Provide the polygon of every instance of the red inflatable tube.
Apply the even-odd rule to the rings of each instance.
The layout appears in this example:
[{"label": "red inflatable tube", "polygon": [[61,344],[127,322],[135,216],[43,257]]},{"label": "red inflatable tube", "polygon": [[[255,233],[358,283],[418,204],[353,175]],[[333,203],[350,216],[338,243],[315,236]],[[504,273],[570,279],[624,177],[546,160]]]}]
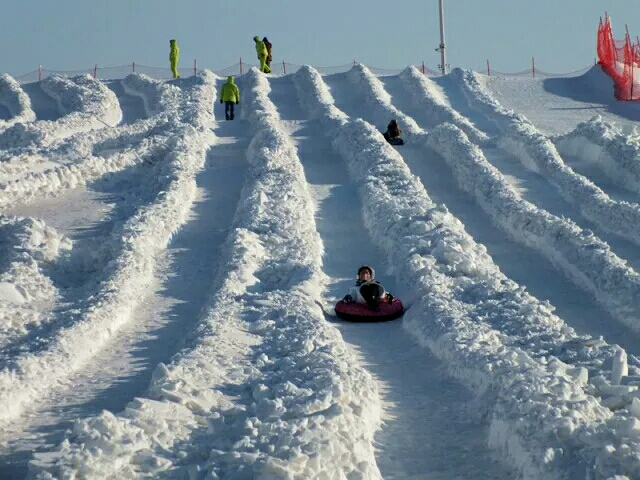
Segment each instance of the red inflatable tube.
[{"label": "red inflatable tube", "polygon": [[347,303],[341,300],[336,304],[335,309],[336,315],[343,320],[355,322],[380,322],[392,320],[400,317],[404,312],[404,308],[402,302],[395,297],[391,303],[381,302],[379,306],[379,311],[372,310],[366,305],[353,302]]}]

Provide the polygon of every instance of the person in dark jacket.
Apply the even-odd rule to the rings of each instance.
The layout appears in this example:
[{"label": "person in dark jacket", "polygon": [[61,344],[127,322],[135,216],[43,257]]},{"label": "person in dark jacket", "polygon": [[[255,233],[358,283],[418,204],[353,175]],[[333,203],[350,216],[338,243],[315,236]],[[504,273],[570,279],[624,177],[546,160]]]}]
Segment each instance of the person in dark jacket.
[{"label": "person in dark jacket", "polygon": [[272,45],[267,38],[268,37],[264,37],[262,41],[265,45],[267,50],[266,64],[270,69],[270,65],[272,60]]},{"label": "person in dark jacket", "polygon": [[355,285],[351,288],[349,293],[342,299],[346,303],[354,302],[368,305],[369,308],[375,311],[379,311],[379,306],[381,302],[391,303],[394,297],[390,293],[386,292],[381,283],[374,279],[375,272],[371,266],[367,265],[362,265],[357,272],[357,279]]},{"label": "person in dark jacket", "polygon": [[385,131],[383,135],[387,142],[393,145],[404,145],[404,140],[400,136],[402,132],[398,125],[396,120],[394,119],[388,124],[386,132]]},{"label": "person in dark jacket", "polygon": [[234,105],[239,104],[240,102],[240,94],[239,90],[237,86],[234,82],[234,76],[228,76],[227,81],[222,87],[220,93],[220,103],[225,103],[225,114],[226,120],[234,120]]}]

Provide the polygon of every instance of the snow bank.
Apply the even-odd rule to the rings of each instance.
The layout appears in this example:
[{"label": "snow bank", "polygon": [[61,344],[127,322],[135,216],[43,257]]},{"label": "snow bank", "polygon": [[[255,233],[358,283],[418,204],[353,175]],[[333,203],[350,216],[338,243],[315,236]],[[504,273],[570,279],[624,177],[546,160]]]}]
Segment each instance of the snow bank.
[{"label": "snow bank", "polygon": [[579,123],[574,130],[566,134],[554,138],[554,142],[560,152],[564,155],[577,156],[599,167],[601,171],[619,185],[629,190],[640,193],[640,138],[636,135],[631,136],[627,134],[618,126],[604,120],[599,115],[586,122]]},{"label": "snow bank", "polygon": [[17,122],[32,122],[37,118],[31,107],[31,100],[14,78],[7,74],[0,74],[0,105],[4,106],[8,111],[11,117],[7,120],[0,119],[0,130]]},{"label": "snow bank", "polygon": [[579,286],[591,292],[616,318],[636,331],[640,331],[640,276],[621,259],[609,250],[609,245],[595,237],[591,231],[582,229],[570,220],[554,216],[519,197],[513,190],[500,172],[488,162],[479,148],[471,143],[461,130],[449,124],[434,129],[428,144],[441,155],[451,167],[459,183],[464,190],[475,196],[482,207],[502,229],[518,241],[541,252]]},{"label": "snow bank", "polygon": [[[302,168],[290,138],[279,129],[278,113],[268,97],[270,88],[265,76],[253,68],[243,80],[244,115],[255,132],[248,153],[250,171],[244,188],[210,306],[205,310],[192,347],[179,354],[169,366],[160,365],[154,374],[149,399],[137,399],[119,416],[107,412],[76,425],[72,442],[65,441],[57,458],[41,458],[33,471],[46,470],[61,476],[75,473],[87,478],[158,476],[163,470],[175,477],[206,477],[366,479],[380,478],[373,453],[372,438],[380,423],[380,406],[375,383],[369,374],[356,365],[337,331],[325,322],[319,303],[325,280],[321,267],[322,245],[315,228],[313,207]],[[36,478],[48,478],[44,472]]]},{"label": "snow bank", "polygon": [[478,73],[456,69],[451,74],[456,81],[461,84],[470,104],[480,110],[494,120],[504,135],[497,139],[498,145],[521,160],[523,165],[541,174],[552,182],[564,198],[578,207],[584,216],[606,230],[630,240],[640,246],[640,204],[612,200],[607,194],[585,177],[576,173],[564,163],[554,144],[523,116],[507,110],[499,104],[477,79]]},{"label": "snow bank", "polygon": [[[396,108],[393,104],[390,96],[386,91],[382,82],[365,66],[359,64],[351,68],[347,75],[350,81],[359,92],[364,102],[372,107],[375,117],[371,120],[378,124],[384,119],[397,118],[403,127],[403,136],[408,141],[415,144],[425,143],[428,135],[424,130],[420,128],[414,119]],[[449,120],[456,124],[479,143],[487,141],[487,135],[477,129],[465,118],[446,104],[433,82],[416,68],[412,66],[404,70],[400,75],[404,86],[411,96],[413,102],[424,108],[429,109],[429,113],[434,120],[434,126]]]},{"label": "snow bank", "polygon": [[151,281],[155,254],[165,247],[172,235],[185,220],[196,192],[194,176],[204,163],[208,146],[212,141],[211,133],[204,125],[209,107],[215,97],[215,88],[212,82],[199,77],[198,86],[194,88],[192,101],[187,103],[187,117],[192,118],[192,125],[176,123],[174,129],[175,141],[171,144],[164,161],[155,166],[157,182],[154,201],[141,207],[121,228],[121,254],[106,266],[99,293],[91,297],[78,320],[51,339],[48,345],[38,352],[20,354],[13,359],[15,366],[0,371],[0,402],[6,407],[0,410],[0,426],[20,415],[26,406],[61,382],[104,346],[117,330],[129,320],[129,315],[140,299],[140,292],[145,290]]},{"label": "snow bank", "polygon": [[132,125],[124,125],[110,129],[104,128],[94,132],[87,138],[73,136],[64,138],[60,142],[40,148],[34,153],[25,153],[13,156],[10,148],[8,160],[0,163],[0,177],[4,180],[0,185],[0,207],[6,208],[44,196],[60,195],[69,190],[85,184],[110,172],[116,172],[141,163],[165,149],[166,139],[174,134],[174,124],[179,112],[179,88],[159,81],[151,81],[141,76],[130,75],[125,80],[132,84],[129,88],[138,88],[141,96],[150,99],[147,103],[153,106],[154,115],[147,119],[141,120]]},{"label": "snow bank", "polygon": [[[547,302],[540,302],[502,274],[487,254],[464,230],[463,225],[442,206],[434,205],[421,184],[410,172],[397,151],[385,142],[371,125],[361,120],[351,121],[334,106],[330,93],[318,73],[310,67],[303,67],[293,76],[301,103],[307,107],[311,116],[320,120],[334,146],[347,161],[351,174],[360,187],[366,225],[372,236],[386,251],[399,279],[410,293],[410,307],[404,318],[406,328],[448,365],[450,373],[476,392],[491,421],[490,444],[516,464],[526,478],[562,478],[571,468],[581,479],[596,471],[605,478],[616,473],[640,474],[640,462],[628,453],[637,449],[633,428],[618,429],[619,424],[628,425],[633,419],[625,410],[614,414],[593,396],[608,396],[605,389],[586,384],[588,375],[582,364],[601,371],[605,360],[615,356],[615,348],[603,342],[580,337],[554,314]],[[429,138],[454,130],[465,139],[464,133],[451,124]],[[450,138],[453,149],[462,142]]]},{"label": "snow bank", "polygon": [[179,94],[177,90],[170,85],[164,82],[159,82],[145,75],[133,73],[121,80],[121,84],[125,92],[130,95],[141,98],[144,106],[145,114],[148,117],[170,110],[168,107],[174,103]]},{"label": "snow bank", "polygon": [[23,150],[29,148],[40,147],[76,133],[113,126],[119,123],[122,118],[122,114],[116,94],[98,80],[94,79],[87,74],[70,78],[54,75],[45,79],[40,83],[43,91],[57,101],[59,112],[64,116],[56,121],[40,121],[29,123],[17,123],[6,129],[0,133],[0,150]]},{"label": "snow bank", "polygon": [[399,110],[392,104],[390,95],[386,91],[382,82],[365,66],[361,64],[356,64],[346,74],[349,81],[355,88],[355,92],[359,91],[363,102],[371,106],[375,116],[375,123],[383,126],[382,132],[384,132],[389,121],[394,117],[402,125],[403,133],[403,137],[407,140],[411,139],[415,135],[421,130],[414,120]]},{"label": "snow bank", "polygon": [[399,76],[403,82],[404,88],[411,96],[413,103],[428,111],[429,118],[433,120],[434,126],[441,123],[446,122],[454,124],[464,131],[473,142],[479,144],[483,144],[489,138],[486,134],[478,129],[468,120],[447,104],[435,83],[421,72],[414,66],[410,66],[402,71]]},{"label": "snow bank", "polygon": [[47,227],[43,221],[28,218],[0,217],[0,245],[2,245],[2,254],[0,258],[0,282],[2,286],[0,296],[0,337],[0,364],[4,363],[3,357],[7,355],[6,351],[10,346],[9,340],[25,334],[30,329],[36,327],[49,320],[41,306],[53,304],[58,292],[50,278],[42,272],[52,264],[57,262],[59,257],[71,249],[70,239],[60,235],[52,227]]},{"label": "snow bank", "polygon": [[[64,194],[69,190],[83,185],[110,172],[117,172],[134,165],[142,163],[147,155],[141,155],[134,150],[124,148],[121,153],[108,158],[91,155],[70,165],[63,165],[48,169],[42,172],[29,173],[24,176],[0,186],[0,208],[5,209],[21,203],[27,203],[37,198]],[[147,150],[149,145],[142,143],[141,150]],[[129,146],[124,139],[119,144]]]}]

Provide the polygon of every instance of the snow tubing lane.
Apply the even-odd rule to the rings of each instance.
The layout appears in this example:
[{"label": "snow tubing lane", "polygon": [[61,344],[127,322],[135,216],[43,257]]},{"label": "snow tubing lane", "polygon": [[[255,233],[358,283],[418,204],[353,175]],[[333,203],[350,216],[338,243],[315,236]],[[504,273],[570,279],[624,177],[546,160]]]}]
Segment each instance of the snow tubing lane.
[{"label": "snow tubing lane", "polygon": [[381,322],[393,320],[400,317],[404,312],[404,308],[402,303],[399,299],[394,298],[391,304],[387,303],[380,303],[380,307],[379,311],[373,311],[366,305],[352,302],[348,304],[341,300],[335,305],[335,310],[337,317],[347,321],[356,322]]}]

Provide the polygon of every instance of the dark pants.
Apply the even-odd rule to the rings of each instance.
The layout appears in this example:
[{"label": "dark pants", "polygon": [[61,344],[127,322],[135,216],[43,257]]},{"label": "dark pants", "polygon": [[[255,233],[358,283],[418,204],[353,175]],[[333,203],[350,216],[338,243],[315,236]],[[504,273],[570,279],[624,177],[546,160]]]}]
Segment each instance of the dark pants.
[{"label": "dark pants", "polygon": [[391,136],[387,130],[383,135],[387,142],[393,145],[402,145],[404,144],[404,140],[398,136],[394,137],[391,137]]},{"label": "dark pants", "polygon": [[233,120],[234,118],[234,110],[235,102],[230,101],[226,101],[225,104],[225,114],[226,120]]},{"label": "dark pants", "polygon": [[364,283],[360,288],[360,292],[369,307],[375,310],[379,308],[381,297],[384,292],[383,286],[375,283]]}]

